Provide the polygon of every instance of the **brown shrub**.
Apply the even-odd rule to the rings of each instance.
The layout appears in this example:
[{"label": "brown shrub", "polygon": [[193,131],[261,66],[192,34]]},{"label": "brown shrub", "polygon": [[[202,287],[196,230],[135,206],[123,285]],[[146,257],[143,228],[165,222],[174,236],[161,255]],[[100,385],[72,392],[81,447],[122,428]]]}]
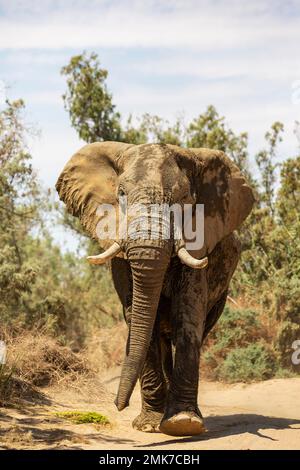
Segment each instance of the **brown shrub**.
[{"label": "brown shrub", "polygon": [[1,338],[5,341],[7,348],[7,363],[0,366],[0,402],[3,404],[11,403],[22,398],[35,400],[42,398],[43,394],[36,388],[57,384],[65,380],[74,381],[80,376],[91,374],[91,369],[83,355],[72,352],[70,348],[60,345],[57,340],[35,330],[33,331],[24,331],[20,334],[12,334],[8,331],[1,331]]},{"label": "brown shrub", "polygon": [[96,370],[101,371],[105,370],[105,369],[121,365],[124,357],[126,340],[127,338],[127,327],[125,322],[120,322],[110,328],[103,328],[98,330],[93,336],[88,343],[87,350],[87,357],[92,366],[96,368]]}]

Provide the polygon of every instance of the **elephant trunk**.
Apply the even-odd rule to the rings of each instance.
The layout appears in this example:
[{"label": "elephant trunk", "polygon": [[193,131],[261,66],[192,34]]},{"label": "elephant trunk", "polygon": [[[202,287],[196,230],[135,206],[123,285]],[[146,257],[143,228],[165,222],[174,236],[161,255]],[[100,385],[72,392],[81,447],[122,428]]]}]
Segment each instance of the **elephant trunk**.
[{"label": "elephant trunk", "polygon": [[123,364],[119,387],[115,403],[119,411],[128,406],[130,397],[143,367],[150,343],[165,273],[170,259],[170,254],[164,247],[160,248],[150,247],[145,251],[150,255],[149,259],[139,259],[141,255],[141,248],[133,248],[128,251],[128,257],[130,261],[133,281],[133,293],[132,312],[125,359]]}]

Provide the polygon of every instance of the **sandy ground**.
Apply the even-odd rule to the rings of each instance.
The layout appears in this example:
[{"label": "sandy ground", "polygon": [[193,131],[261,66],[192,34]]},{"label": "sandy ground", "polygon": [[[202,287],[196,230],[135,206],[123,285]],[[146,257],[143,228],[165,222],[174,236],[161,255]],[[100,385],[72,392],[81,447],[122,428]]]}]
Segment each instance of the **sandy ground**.
[{"label": "sandy ground", "polygon": [[[249,385],[242,384],[228,385],[211,382],[202,382],[199,392],[200,407],[205,420],[207,432],[201,436],[176,438],[160,434],[148,434],[133,430],[130,423],[140,410],[140,400],[138,388],[135,390],[129,407],[121,413],[117,412],[113,404],[114,395],[118,384],[119,368],[108,372],[104,379],[104,389],[95,394],[83,389],[75,393],[72,389],[63,391],[47,390],[43,404],[23,406],[19,409],[0,408],[0,449],[7,449],[133,449],[155,450],[164,449],[196,450],[207,449],[300,449],[300,378],[272,380]],[[91,424],[75,425],[58,418],[54,415],[55,411],[65,410],[99,411],[108,416],[112,424],[108,427],[99,427]]]}]

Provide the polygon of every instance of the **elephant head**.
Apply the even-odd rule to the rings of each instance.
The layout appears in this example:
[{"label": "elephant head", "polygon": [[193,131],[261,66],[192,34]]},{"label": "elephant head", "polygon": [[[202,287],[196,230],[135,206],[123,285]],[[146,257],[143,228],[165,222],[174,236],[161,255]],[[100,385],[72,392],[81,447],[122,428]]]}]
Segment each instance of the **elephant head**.
[{"label": "elephant head", "polygon": [[[100,244],[105,251],[97,256],[89,258],[91,263],[100,264],[117,256],[125,256],[130,264],[133,282],[132,314],[127,349],[122,371],[116,405],[120,411],[127,406],[133,389],[143,366],[150,342],[158,304],[166,271],[172,256],[178,256],[182,262],[193,268],[204,268],[208,258],[198,259],[207,256],[221,239],[239,227],[251,210],[254,200],[252,192],[238,169],[223,152],[205,149],[184,149],[176,146],[163,144],[151,144],[135,145],[113,142],[87,144],[74,155],[64,168],[57,182],[56,187],[60,197],[66,204],[68,211],[79,219],[91,236],[99,239]],[[150,205],[155,204],[204,204],[204,245],[193,252],[185,248],[184,236],[175,241],[174,230],[167,239],[161,236],[161,228],[164,222],[162,213],[155,214],[158,220],[156,236],[150,238],[144,233],[137,232],[135,237],[108,239],[97,232],[100,216],[97,210],[100,204],[110,204],[118,209],[125,194],[129,205],[138,204]]]}]

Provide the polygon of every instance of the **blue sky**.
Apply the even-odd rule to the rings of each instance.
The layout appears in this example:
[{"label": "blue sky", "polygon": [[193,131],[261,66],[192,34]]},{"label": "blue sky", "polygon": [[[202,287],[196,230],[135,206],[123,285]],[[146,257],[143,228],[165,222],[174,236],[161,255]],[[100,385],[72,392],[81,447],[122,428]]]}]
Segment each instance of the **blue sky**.
[{"label": "blue sky", "polygon": [[109,70],[108,84],[118,108],[125,118],[131,113],[137,116],[145,112],[158,114],[173,121],[179,113],[184,113],[187,121],[205,110],[208,104],[214,104],[235,130],[249,132],[250,146],[252,154],[263,146],[265,133],[274,120],[281,120],[286,126],[285,138],[280,148],[280,159],[295,155],[300,145],[293,132],[295,120],[300,120],[300,104],[292,103],[293,84],[300,80],[300,5],[298,1],[286,1],[184,0],[165,1],[145,0],[140,1],[114,0],[109,1],[47,0],[40,1],[0,0],[0,80],[9,87],[7,93],[10,98],[23,97],[27,105],[26,120],[41,129],[41,136],[30,143],[34,163],[45,185],[52,187],[64,163],[82,144],[70,126],[61,97],[65,89],[65,80],[60,75],[60,68],[67,63],[70,57],[85,50],[97,52],[103,67]]}]

